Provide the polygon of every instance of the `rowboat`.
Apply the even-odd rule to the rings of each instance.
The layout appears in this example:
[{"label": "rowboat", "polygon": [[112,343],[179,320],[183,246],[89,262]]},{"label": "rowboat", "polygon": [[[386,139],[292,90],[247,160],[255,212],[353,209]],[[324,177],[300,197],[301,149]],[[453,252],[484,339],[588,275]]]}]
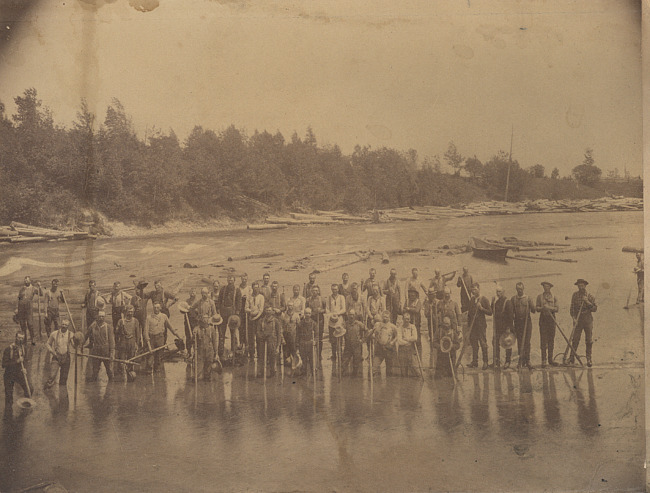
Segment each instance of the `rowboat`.
[{"label": "rowboat", "polygon": [[471,237],[469,243],[474,256],[485,259],[504,262],[509,248],[480,239],[475,237]]}]

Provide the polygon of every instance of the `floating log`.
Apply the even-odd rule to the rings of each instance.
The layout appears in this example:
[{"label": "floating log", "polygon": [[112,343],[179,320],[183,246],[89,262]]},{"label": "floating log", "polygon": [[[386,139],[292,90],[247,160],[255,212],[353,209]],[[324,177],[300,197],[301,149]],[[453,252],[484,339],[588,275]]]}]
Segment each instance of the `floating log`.
[{"label": "floating log", "polygon": [[287,224],[248,224],[247,227],[248,230],[265,230],[280,229],[284,229],[288,227]]},{"label": "floating log", "polygon": [[640,253],[644,253],[644,249],[643,247],[639,248],[630,246],[625,246],[622,248],[622,252]]},{"label": "floating log", "polygon": [[265,252],[267,253],[255,254],[238,257],[228,257],[227,260],[230,261],[239,261],[255,259],[264,258],[270,258],[284,255],[284,253],[270,252]]},{"label": "floating log", "polygon": [[385,251],[387,252],[382,252],[382,256],[384,253],[387,255],[392,255],[407,254],[416,253],[427,252],[431,250],[429,250],[421,248],[412,248],[408,249],[399,249],[391,250]]},{"label": "floating log", "polygon": [[18,237],[10,237],[10,242],[13,243],[28,243],[43,242],[48,240],[51,238],[40,236],[26,237],[20,236],[16,236]]},{"label": "floating log", "polygon": [[535,260],[528,259],[524,258],[510,256],[506,256],[506,259],[523,261],[526,262],[536,263]]},{"label": "floating log", "polygon": [[568,239],[574,240],[595,239],[607,239],[616,238],[613,236],[565,236],[565,240],[570,240]]},{"label": "floating log", "polygon": [[577,262],[577,260],[571,259],[554,258],[550,257],[540,257],[536,256],[520,255],[515,255],[515,257],[520,258],[539,260],[543,260],[560,262],[575,263]]},{"label": "floating log", "polygon": [[499,282],[512,280],[516,280],[536,278],[549,278],[562,275],[562,273],[546,273],[544,274],[535,274],[524,276],[518,276],[508,277],[489,279],[480,279],[479,282]]},{"label": "floating log", "polygon": [[333,265],[322,268],[314,268],[312,272],[315,273],[324,273],[336,269],[349,266],[360,262],[368,260],[370,258],[370,254],[365,255],[367,256],[358,257],[352,260],[347,261]]}]

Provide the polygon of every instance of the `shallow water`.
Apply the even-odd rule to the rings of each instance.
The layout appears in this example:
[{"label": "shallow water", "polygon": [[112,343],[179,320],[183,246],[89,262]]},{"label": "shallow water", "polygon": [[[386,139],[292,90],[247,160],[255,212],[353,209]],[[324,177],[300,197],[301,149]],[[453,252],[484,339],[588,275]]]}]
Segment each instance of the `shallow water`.
[{"label": "shallow water", "polygon": [[[433,380],[427,368],[425,380],[381,376],[380,380],[333,378],[327,361],[322,379],[279,377],[265,381],[254,378],[254,362],[197,386],[186,383],[184,363],[167,363],[164,373],[140,377],[132,384],[116,382],[80,383],[75,397],[72,369],[67,388],[42,392],[45,351],[41,343],[34,348],[28,370],[36,388],[36,408],[5,419],[1,424],[0,491],[19,489],[43,481],[57,480],[72,491],[356,490],[360,491],[449,490],[455,491],[642,490],[645,482],[643,351],[642,305],[624,309],[629,291],[635,300],[634,255],[620,253],[623,245],[642,245],[642,213],[589,213],[458,218],[451,221],[295,228],[276,231],[186,235],[173,237],[30,245],[0,250],[3,338],[14,333],[9,311],[24,275],[45,278],[59,277],[73,299],[79,299],[89,276],[108,288],[114,279],[127,286],[131,275],[163,278],[170,287],[184,279],[181,292],[206,285],[201,279],[222,274],[222,268],[181,269],[183,262],[204,264],[214,260],[229,266],[225,258],[269,251],[284,252],[284,258],[231,263],[237,271],[248,271],[252,279],[268,271],[285,286],[306,281],[306,271],[279,271],[288,261],[311,254],[354,249],[429,248],[444,244],[465,243],[470,235],[515,236],[526,239],[564,242],[564,236],[613,236],[596,240],[568,240],[574,245],[593,245],[594,251],[558,255],[579,260],[575,263],[511,261],[504,266],[465,256],[393,256],[388,267],[377,258],[319,275],[321,288],[347,270],[355,281],[376,266],[380,280],[387,277],[389,267],[396,267],[402,278],[416,265],[424,279],[430,277],[435,266],[446,272],[467,265],[487,297],[494,294],[490,280],[498,278],[511,296],[517,279],[523,277],[530,294],[538,294],[543,278],[552,281],[561,304],[560,324],[570,330],[568,303],[576,277],[585,277],[600,306],[595,316],[594,368],[523,372],[464,371],[455,390],[449,382]],[[532,340],[532,363],[539,365],[539,335],[535,327]],[[172,323],[181,328],[181,315],[172,308]],[[433,366],[425,341],[424,366]],[[565,347],[557,333],[556,353]],[[79,321],[77,302],[71,308]],[[94,261],[73,266],[86,258]]]}]

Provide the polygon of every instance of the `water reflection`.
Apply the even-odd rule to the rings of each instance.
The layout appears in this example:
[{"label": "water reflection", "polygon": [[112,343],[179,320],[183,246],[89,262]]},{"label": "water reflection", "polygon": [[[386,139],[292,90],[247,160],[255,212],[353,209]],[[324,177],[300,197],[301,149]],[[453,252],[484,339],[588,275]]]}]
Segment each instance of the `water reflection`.
[{"label": "water reflection", "polygon": [[556,430],[560,428],[561,424],[560,409],[555,382],[556,371],[542,372],[542,381],[543,403],[546,427],[552,430]]},{"label": "water reflection", "polygon": [[[592,436],[598,433],[600,425],[593,374],[593,369],[580,370],[580,378],[576,379],[576,371],[572,369],[569,372],[576,394],[576,398],[579,428],[585,435]],[[587,375],[587,396],[585,397],[583,389],[580,385],[580,380],[585,371]]]}]

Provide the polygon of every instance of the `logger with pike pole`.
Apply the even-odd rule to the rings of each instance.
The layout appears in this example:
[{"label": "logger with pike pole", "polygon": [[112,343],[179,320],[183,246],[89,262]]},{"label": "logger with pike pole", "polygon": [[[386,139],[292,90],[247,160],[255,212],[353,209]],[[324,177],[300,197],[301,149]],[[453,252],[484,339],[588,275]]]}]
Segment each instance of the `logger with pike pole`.
[{"label": "logger with pike pole", "polygon": [[480,345],[483,363],[482,370],[488,369],[488,350],[486,334],[487,324],[485,315],[492,315],[492,310],[488,299],[480,294],[480,288],[479,284],[475,282],[471,288],[472,297],[470,303],[468,314],[472,319],[472,325],[468,332],[469,341],[472,348],[472,361],[469,366],[471,368],[478,368],[478,350]]},{"label": "logger with pike pole", "polygon": [[16,383],[22,387],[25,396],[16,402],[21,408],[29,408],[34,407],[35,403],[31,398],[31,389],[24,365],[24,361],[26,356],[26,335],[20,331],[16,333],[15,341],[4,350],[2,358],[2,366],[4,370],[5,410],[5,415],[11,412],[13,404],[14,383]]},{"label": "logger with pike pole", "polygon": [[592,366],[593,325],[593,317],[592,313],[597,311],[597,304],[594,296],[586,291],[587,281],[583,279],[578,279],[574,284],[578,287],[578,291],[574,292],[572,296],[570,308],[570,313],[574,320],[574,327],[571,339],[571,343],[567,348],[565,355],[573,348],[574,351],[569,355],[568,364],[574,364],[574,354],[578,348],[582,332],[584,331],[585,335],[586,357],[588,367]]},{"label": "logger with pike pole", "polygon": [[524,292],[525,288],[523,282],[518,282],[516,285],[517,294],[511,298],[511,302],[513,313],[513,325],[515,334],[517,338],[519,358],[517,367],[520,368],[526,366],[529,370],[533,368],[530,361],[530,353],[532,321],[531,314],[536,313],[536,308],[532,299]]},{"label": "logger with pike pole", "polygon": [[557,299],[551,292],[553,284],[544,280],[541,284],[544,292],[537,296],[536,305],[536,311],[540,314],[539,319],[540,340],[541,354],[541,365],[544,369],[547,365],[547,358],[549,366],[558,366],[553,357],[556,321],[555,314],[559,311],[559,307]]}]

